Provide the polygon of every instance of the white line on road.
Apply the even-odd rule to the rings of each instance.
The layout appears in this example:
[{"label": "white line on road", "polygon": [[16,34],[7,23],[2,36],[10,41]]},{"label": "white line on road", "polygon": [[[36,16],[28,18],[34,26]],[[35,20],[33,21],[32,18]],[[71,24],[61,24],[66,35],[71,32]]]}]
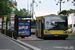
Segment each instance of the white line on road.
[{"label": "white line on road", "polygon": [[19,40],[16,40],[20,43],[22,43],[22,44],[27,46],[33,49],[34,50],[43,50],[41,49],[36,47],[32,45],[31,45]]}]

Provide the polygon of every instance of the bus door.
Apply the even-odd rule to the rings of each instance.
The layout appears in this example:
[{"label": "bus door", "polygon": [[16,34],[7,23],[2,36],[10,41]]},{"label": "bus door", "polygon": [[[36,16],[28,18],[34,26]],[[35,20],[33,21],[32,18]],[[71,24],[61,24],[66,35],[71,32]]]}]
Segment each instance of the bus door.
[{"label": "bus door", "polygon": [[42,20],[37,20],[36,23],[36,36],[38,37],[42,37],[43,31],[42,33],[43,29],[42,24]]},{"label": "bus door", "polygon": [[41,29],[42,29],[41,35],[43,38],[44,34],[44,20],[42,20],[42,25]]},{"label": "bus door", "polygon": [[40,20],[36,20],[36,30],[35,28],[36,32],[35,30],[35,35],[38,36],[38,29],[39,25],[38,27],[39,21]]}]

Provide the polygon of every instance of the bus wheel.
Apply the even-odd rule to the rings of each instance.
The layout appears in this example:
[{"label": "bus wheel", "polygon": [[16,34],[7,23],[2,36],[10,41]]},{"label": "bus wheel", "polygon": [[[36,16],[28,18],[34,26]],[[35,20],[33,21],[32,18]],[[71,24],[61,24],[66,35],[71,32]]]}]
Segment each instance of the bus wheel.
[{"label": "bus wheel", "polygon": [[61,38],[64,40],[66,40],[66,38]]},{"label": "bus wheel", "polygon": [[21,38],[25,38],[25,36],[21,36]]}]

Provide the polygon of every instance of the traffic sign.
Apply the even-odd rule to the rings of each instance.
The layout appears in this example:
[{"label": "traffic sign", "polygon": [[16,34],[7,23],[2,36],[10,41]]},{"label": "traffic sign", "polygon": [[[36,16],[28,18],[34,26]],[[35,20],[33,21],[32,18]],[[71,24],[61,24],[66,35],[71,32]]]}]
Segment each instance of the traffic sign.
[{"label": "traffic sign", "polygon": [[11,25],[13,31],[14,29],[14,25],[15,13],[14,11],[11,11]]},{"label": "traffic sign", "polygon": [[0,18],[0,22],[2,22],[2,18]]},{"label": "traffic sign", "polygon": [[11,11],[11,20],[13,20],[15,16],[15,12],[13,11]]},{"label": "traffic sign", "polygon": [[13,11],[11,11],[11,14],[15,14],[15,12]]}]

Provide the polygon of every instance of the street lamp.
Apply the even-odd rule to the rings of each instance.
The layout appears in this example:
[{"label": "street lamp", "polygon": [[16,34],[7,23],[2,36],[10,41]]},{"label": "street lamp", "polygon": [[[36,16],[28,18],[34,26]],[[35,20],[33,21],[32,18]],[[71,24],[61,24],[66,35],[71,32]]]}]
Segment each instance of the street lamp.
[{"label": "street lamp", "polygon": [[38,2],[41,3],[41,1]]},{"label": "street lamp", "polygon": [[74,5],[75,7],[75,0],[72,1],[72,2]]},{"label": "street lamp", "polygon": [[[34,15],[34,3],[36,3],[37,5],[35,6],[38,6],[38,4],[34,1],[36,0],[32,0],[32,19]],[[41,1],[38,2],[41,3]]]},{"label": "street lamp", "polygon": [[[32,2],[30,5],[30,14],[32,17]],[[37,7],[38,5],[35,1],[36,5]],[[33,13],[34,15],[34,12]]]},{"label": "street lamp", "polygon": [[[56,5],[60,4],[60,6],[59,10],[61,11],[61,3],[65,3],[65,1],[62,2],[62,0],[59,0],[57,4]],[[55,1],[56,1],[57,0],[55,0]]]},{"label": "street lamp", "polygon": [[72,1],[72,2],[74,5],[75,7],[75,0]]},{"label": "street lamp", "polygon": [[[61,3],[65,3],[65,1],[61,0],[59,0],[58,3],[56,3],[57,6],[59,2],[60,6],[60,8],[59,9],[61,13]],[[73,2],[75,7],[75,2],[74,4],[75,0],[73,0],[72,2],[72,4]],[[67,2],[69,1],[71,0],[67,0]],[[56,1],[57,0],[55,0],[55,1]]]}]

